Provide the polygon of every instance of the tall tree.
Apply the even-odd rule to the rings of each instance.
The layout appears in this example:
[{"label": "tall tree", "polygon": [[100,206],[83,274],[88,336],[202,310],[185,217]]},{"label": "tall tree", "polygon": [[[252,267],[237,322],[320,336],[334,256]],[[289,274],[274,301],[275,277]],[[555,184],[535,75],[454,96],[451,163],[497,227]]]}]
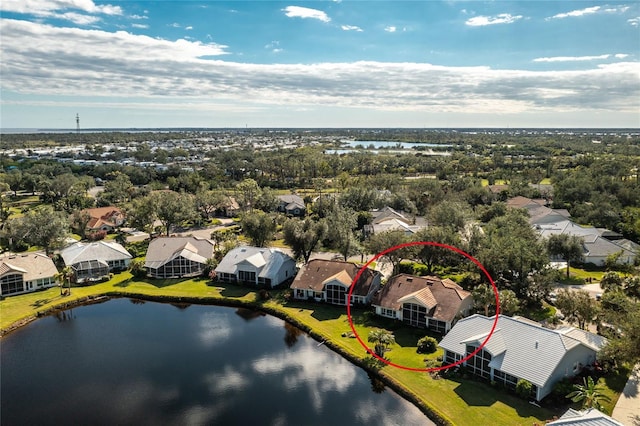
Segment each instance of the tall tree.
[{"label": "tall tree", "polygon": [[8,220],[6,228],[7,237],[15,243],[22,242],[30,246],[42,246],[48,254],[54,249],[60,247],[68,234],[69,228],[69,221],[67,215],[62,212],[56,211],[50,206],[43,205],[29,211],[22,217],[16,218]]},{"label": "tall tree", "polygon": [[[415,247],[415,259],[426,266],[429,274],[433,273],[436,266],[448,266],[462,262],[465,258],[450,250],[442,247],[431,245],[421,245]],[[460,237],[456,232],[449,228],[436,226],[420,229],[413,237],[413,241],[430,242],[434,242],[458,247],[460,244]]]},{"label": "tall tree", "polygon": [[257,183],[254,179],[248,179],[244,180],[236,185],[236,198],[240,206],[241,211],[245,212],[247,211],[252,212],[255,207],[256,201],[261,194],[261,190]]},{"label": "tall tree", "polygon": [[539,239],[523,214],[511,209],[506,215],[493,218],[484,228],[485,234],[478,247],[477,259],[482,263],[493,278],[503,280],[509,288],[514,291],[519,298],[526,300],[527,296],[528,278],[532,272],[542,270],[548,262],[548,257],[545,246]]},{"label": "tall tree", "polygon": [[158,191],[150,194],[151,199],[156,211],[156,217],[161,221],[167,236],[169,236],[173,227],[181,222],[194,219],[195,213],[195,208],[192,195],[186,194],[182,194],[171,191]]},{"label": "tall tree", "polygon": [[584,248],[583,250],[584,239],[575,235],[563,234],[554,234],[549,237],[547,243],[547,249],[550,255],[559,256],[566,261],[567,265],[566,274],[568,279],[570,275],[570,266],[571,262],[578,262],[583,260]]},{"label": "tall tree", "polygon": [[303,258],[305,263],[308,263],[311,254],[320,241],[324,239],[328,232],[328,227],[325,220],[315,221],[308,218],[304,220],[288,219],[285,223],[283,227],[284,242],[292,248],[295,259]]},{"label": "tall tree", "polygon": [[[368,251],[373,254],[377,254],[396,246],[410,242],[409,237],[401,230],[390,230],[372,235],[367,242]],[[407,247],[399,249],[395,249],[382,256],[393,265],[393,275],[398,273],[401,261],[408,257],[412,257],[415,250],[414,247]]]},{"label": "tall tree", "polygon": [[273,239],[277,228],[276,217],[272,214],[267,214],[259,210],[256,210],[252,213],[247,213],[242,216],[241,225],[244,233],[252,242],[252,244],[258,247],[265,247],[267,243]]},{"label": "tall tree", "polygon": [[483,283],[475,287],[472,291],[472,296],[475,306],[484,310],[484,315],[489,317],[489,310],[491,306],[495,306],[495,301],[496,301],[494,292],[491,286]]},{"label": "tall tree", "polygon": [[519,310],[520,304],[519,300],[516,295],[512,290],[505,289],[505,290],[499,290],[500,312],[510,316],[515,314]]},{"label": "tall tree", "polygon": [[571,323],[576,322],[580,329],[586,329],[587,323],[594,321],[598,314],[599,310],[596,302],[585,290],[574,291],[563,289],[558,292],[556,304],[557,308],[564,314],[566,319]]},{"label": "tall tree", "polygon": [[66,282],[68,286],[68,294],[71,294],[71,281],[75,273],[71,266],[65,266],[61,271],[54,276],[54,279],[60,283],[60,294],[63,295],[63,287]]},{"label": "tall tree", "polygon": [[354,234],[357,224],[357,214],[352,210],[335,204],[334,207],[328,214],[327,219],[328,231],[327,238],[329,247],[336,249],[343,257],[346,261],[349,256],[355,254],[358,246],[358,242]]}]

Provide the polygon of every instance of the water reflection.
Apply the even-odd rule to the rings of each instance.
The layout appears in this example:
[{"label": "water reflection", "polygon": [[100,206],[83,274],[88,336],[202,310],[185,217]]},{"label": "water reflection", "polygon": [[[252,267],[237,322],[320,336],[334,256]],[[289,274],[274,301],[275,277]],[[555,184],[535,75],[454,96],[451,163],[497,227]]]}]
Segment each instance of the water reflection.
[{"label": "water reflection", "polygon": [[302,330],[284,321],[284,327],[286,332],[284,339],[285,343],[288,348],[292,348],[297,342],[300,335],[306,334]]},{"label": "water reflection", "polygon": [[236,309],[235,313],[242,318],[247,321],[250,321],[257,318],[265,316],[265,314],[261,312],[251,309],[241,308],[237,308],[239,309]]},{"label": "water reflection", "polygon": [[[37,321],[17,333],[4,337],[0,349],[0,387],[12,392],[0,392],[0,424],[36,424],[41,426],[66,424],[142,424],[165,425],[185,424],[258,425],[395,425],[432,424],[415,407],[371,379],[361,370],[291,325],[272,316],[256,317],[248,321],[230,308],[194,305],[180,310],[166,304],[129,302],[124,298],[101,304],[82,307]],[[56,369],[41,360],[43,353],[57,353]],[[60,319],[74,327],[62,326]]]},{"label": "water reflection", "polygon": [[371,389],[374,393],[379,394],[383,393],[386,389],[386,386],[383,381],[382,381],[375,376],[370,373],[367,373],[369,379],[371,384]]}]

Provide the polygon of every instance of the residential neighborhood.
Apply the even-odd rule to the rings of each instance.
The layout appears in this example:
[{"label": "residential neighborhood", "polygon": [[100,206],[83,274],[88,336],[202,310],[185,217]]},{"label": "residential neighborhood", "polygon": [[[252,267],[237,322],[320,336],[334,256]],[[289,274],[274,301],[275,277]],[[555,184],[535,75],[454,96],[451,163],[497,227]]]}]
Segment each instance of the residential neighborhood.
[{"label": "residential neighborhood", "polygon": [[[505,183],[490,185],[496,170],[478,161],[458,175],[439,171],[441,160],[407,154],[366,153],[326,154],[319,148],[332,138],[320,136],[290,149],[300,157],[280,157],[280,151],[263,150],[270,162],[234,158],[233,150],[220,149],[221,159],[204,166],[196,161],[185,167],[183,155],[168,171],[153,171],[140,161],[103,173],[104,164],[83,163],[66,170],[66,161],[26,157],[17,162],[20,151],[4,160],[2,208],[0,275],[3,316],[16,308],[16,319],[2,328],[23,322],[26,313],[107,294],[144,299],[156,296],[179,302],[242,305],[282,317],[315,337],[372,374],[381,374],[401,390],[405,379],[392,373],[395,363],[424,373],[422,400],[429,408],[429,394],[439,382],[467,384],[522,411],[521,403],[551,425],[582,421],[627,422],[613,414],[617,403],[627,402],[624,383],[633,381],[632,368],[638,362],[634,319],[640,296],[639,253],[632,204],[592,215],[592,200],[575,201],[561,172],[531,182],[503,179]],[[530,158],[513,157],[497,169],[523,175],[530,164],[547,164],[533,154]],[[581,404],[566,396],[585,388],[604,394],[592,404]],[[457,165],[476,161],[475,145],[455,147]],[[153,159],[159,150],[182,145],[170,142],[133,147]],[[59,171],[56,179],[36,178],[24,162]],[[631,166],[611,190],[636,185],[637,169]],[[483,166],[486,178],[472,177],[472,169]],[[451,416],[455,409],[425,408]],[[381,174],[379,162],[388,162],[385,168],[396,172]],[[410,177],[399,170],[410,166],[415,173]],[[465,399],[468,411],[480,410]],[[441,394],[454,402],[456,392]],[[407,157],[405,166],[396,162]]]}]

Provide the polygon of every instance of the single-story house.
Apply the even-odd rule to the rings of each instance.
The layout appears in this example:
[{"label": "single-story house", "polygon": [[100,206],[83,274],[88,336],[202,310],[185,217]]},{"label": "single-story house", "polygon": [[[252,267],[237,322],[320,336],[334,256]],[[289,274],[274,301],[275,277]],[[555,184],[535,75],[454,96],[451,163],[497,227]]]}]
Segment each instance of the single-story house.
[{"label": "single-story house", "polygon": [[414,216],[410,217],[401,212],[397,211],[388,206],[381,209],[369,211],[372,217],[372,220],[370,224],[365,225],[364,232],[366,236],[388,231],[402,230],[407,235],[411,235],[423,228],[427,227],[427,221],[422,217],[418,217]]},{"label": "single-story house", "polygon": [[149,277],[165,279],[170,278],[193,277],[202,275],[207,265],[207,260],[213,257],[214,249],[214,243],[208,239],[190,236],[182,237],[168,237],[165,236],[156,238],[150,242],[145,260],[145,268]]},{"label": "single-story house", "polygon": [[[290,288],[293,290],[294,299],[305,300],[312,298],[317,301],[323,301],[333,304],[346,306],[348,292],[356,276],[362,267],[350,262],[331,260],[314,259],[310,261],[300,269]],[[351,297],[351,304],[369,304],[380,287],[382,274],[366,267],[355,284]]]},{"label": "single-story house", "polygon": [[81,283],[108,279],[110,271],[119,271],[127,269],[133,256],[121,245],[114,241],[106,241],[102,240],[88,243],[77,242],[61,250],[60,254],[66,266],[70,266],[74,272],[74,282]]},{"label": "single-story house", "polygon": [[120,208],[113,206],[106,206],[108,207],[92,208],[83,210],[82,213],[86,213],[91,217],[86,227],[88,231],[100,231],[113,232],[118,227],[122,226],[125,221],[125,217],[124,213]]},{"label": "single-story house", "polygon": [[277,208],[279,212],[285,213],[292,216],[301,217],[305,215],[306,211],[306,207],[304,201],[300,196],[293,194],[289,194],[287,195],[278,195],[277,197],[279,204]]},{"label": "single-story house", "polygon": [[[481,351],[464,363],[469,372],[514,389],[520,379],[528,380],[533,386],[532,395],[538,402],[549,394],[557,382],[565,377],[573,376],[594,363],[598,352],[606,343],[606,338],[589,332],[571,327],[565,327],[553,330],[542,327],[540,324],[524,318],[500,315],[494,332]],[[460,320],[438,344],[444,349],[444,362],[448,364],[459,361],[474,351],[484,342],[493,326],[495,318],[476,314]]]},{"label": "single-story house", "polygon": [[585,263],[592,263],[598,266],[604,266],[607,258],[613,254],[622,253],[617,263],[624,264],[633,264],[638,253],[636,245],[626,243],[628,240],[613,239],[611,240],[605,236],[615,234],[605,229],[578,225],[568,220],[563,220],[557,222],[541,223],[534,226],[542,238],[547,238],[552,235],[563,234],[576,236],[583,239],[583,257]]},{"label": "single-story house", "polygon": [[228,252],[215,269],[217,279],[221,281],[248,283],[263,286],[274,287],[286,281],[294,278],[297,270],[296,263],[294,259],[285,253],[275,248],[264,248],[248,246],[242,246],[235,248]]},{"label": "single-story house", "polygon": [[378,315],[396,319],[415,327],[426,328],[443,334],[449,331],[458,318],[468,315],[473,305],[473,299],[470,292],[465,290],[452,280],[439,278],[434,276],[419,277],[406,274],[400,274],[390,278],[389,280],[376,295],[372,303]]},{"label": "single-story house", "polygon": [[12,254],[7,253],[0,256],[0,295],[4,296],[25,293],[51,287],[56,285],[55,277],[58,272],[52,259],[45,255],[40,253],[34,253]]},{"label": "single-story house", "polygon": [[576,410],[570,408],[559,418],[546,424],[546,426],[623,426],[623,424],[609,416],[594,408],[587,409],[582,411]]}]

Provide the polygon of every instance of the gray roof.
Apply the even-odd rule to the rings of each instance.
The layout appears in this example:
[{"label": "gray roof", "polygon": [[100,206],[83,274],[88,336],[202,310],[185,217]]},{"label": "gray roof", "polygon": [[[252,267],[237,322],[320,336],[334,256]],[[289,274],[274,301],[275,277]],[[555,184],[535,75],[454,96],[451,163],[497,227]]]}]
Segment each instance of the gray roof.
[{"label": "gray roof", "polygon": [[294,203],[295,204],[304,207],[305,205],[303,198],[295,194],[287,194],[285,195],[278,195],[277,198],[282,202],[288,204]]},{"label": "gray roof", "polygon": [[[517,377],[525,379],[542,388],[548,381],[567,352],[578,345],[582,345],[597,352],[606,343],[606,339],[588,332],[575,329],[571,327],[555,330],[548,329],[532,322],[516,318],[500,315],[494,332],[484,347],[493,356],[490,366]],[[495,317],[490,318],[477,314],[460,320],[442,340],[439,345],[445,349],[465,356],[467,343],[477,346],[486,339],[493,325]]]},{"label": "gray roof", "polygon": [[24,281],[32,281],[37,279],[50,278],[55,276],[58,272],[53,261],[46,255],[39,253],[25,253],[21,254],[5,254],[0,257],[0,276],[13,271],[19,273],[23,274]]},{"label": "gray roof", "polygon": [[259,270],[259,277],[268,278],[275,276],[282,266],[289,261],[295,264],[295,260],[280,250],[273,248],[264,248],[249,246],[243,246],[235,248],[228,252],[215,269],[217,273],[237,274],[237,266],[241,263],[245,262],[249,263]]},{"label": "gray roof", "polygon": [[204,263],[213,256],[213,242],[208,239],[190,236],[185,237],[158,237],[150,242],[145,260],[145,267],[156,269],[166,263],[180,256],[198,263]]},{"label": "gray roof", "polygon": [[104,241],[104,240],[87,243],[77,242],[61,250],[60,254],[64,261],[65,265],[72,265],[83,261],[100,260],[105,262],[126,259],[131,259],[132,255],[121,245],[114,241]]},{"label": "gray roof", "polygon": [[575,410],[571,408],[566,412],[557,420],[547,423],[548,426],[623,426],[623,424],[594,408],[589,409],[582,411]]}]

